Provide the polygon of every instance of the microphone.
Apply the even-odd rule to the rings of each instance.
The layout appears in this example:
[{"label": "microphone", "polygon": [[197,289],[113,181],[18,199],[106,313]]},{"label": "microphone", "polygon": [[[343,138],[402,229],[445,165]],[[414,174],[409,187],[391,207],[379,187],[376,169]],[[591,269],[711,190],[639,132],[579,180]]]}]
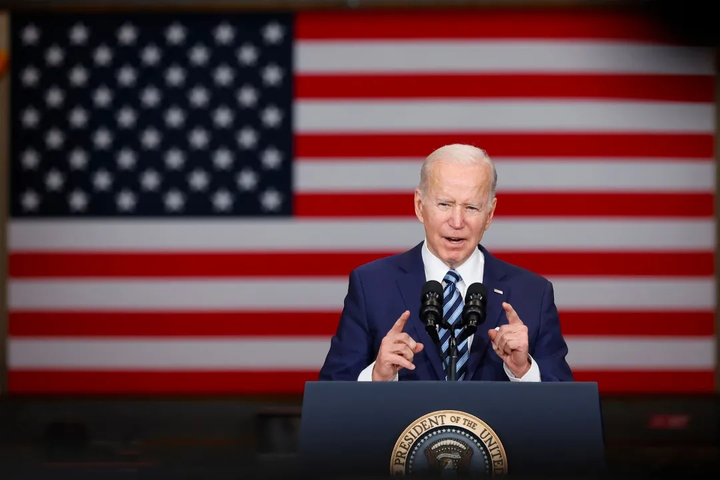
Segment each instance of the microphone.
[{"label": "microphone", "polygon": [[442,285],[436,281],[432,280],[425,283],[422,290],[421,297],[420,317],[428,333],[439,348],[441,348],[438,332],[438,325],[442,326],[443,318],[443,302],[442,298],[443,294]]},{"label": "microphone", "polygon": [[476,282],[470,285],[466,291],[465,300],[465,304],[462,313],[462,319],[465,329],[457,341],[460,343],[476,332],[478,326],[484,322],[486,317],[487,297],[487,288],[481,283]]}]

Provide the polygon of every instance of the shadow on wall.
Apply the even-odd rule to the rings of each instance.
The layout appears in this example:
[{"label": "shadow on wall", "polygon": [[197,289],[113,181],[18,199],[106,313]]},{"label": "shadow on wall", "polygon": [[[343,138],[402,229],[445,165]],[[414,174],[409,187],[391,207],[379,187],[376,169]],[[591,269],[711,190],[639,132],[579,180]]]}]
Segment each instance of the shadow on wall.
[{"label": "shadow on wall", "polygon": [[[5,399],[0,402],[0,463],[3,467],[3,478],[39,478],[26,476],[39,468],[48,479],[47,473],[69,472],[68,468],[118,474],[124,469],[181,472],[185,479],[188,472],[265,473],[291,471],[298,445],[300,422],[300,401],[254,402],[250,400],[202,401],[119,401],[112,400],[90,401],[26,401]],[[720,472],[720,397],[681,397],[673,398],[643,397],[637,398],[607,398],[603,400],[603,416],[605,424],[608,464],[612,472],[624,474],[674,474],[682,471],[683,476]]]},{"label": "shadow on wall", "polygon": [[[652,0],[643,3],[649,15],[658,20],[665,29],[681,43],[696,46],[720,46],[720,31],[717,13],[713,12],[716,7],[716,3],[697,0]],[[638,2],[627,2],[631,4]]]}]

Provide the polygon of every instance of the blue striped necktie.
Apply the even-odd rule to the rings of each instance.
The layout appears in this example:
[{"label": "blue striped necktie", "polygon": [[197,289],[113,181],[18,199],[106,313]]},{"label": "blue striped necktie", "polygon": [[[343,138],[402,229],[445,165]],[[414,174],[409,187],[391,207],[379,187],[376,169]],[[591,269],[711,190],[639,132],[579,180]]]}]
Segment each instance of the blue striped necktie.
[{"label": "blue striped necktie", "polygon": [[[457,287],[457,282],[461,281],[462,279],[458,272],[450,269],[444,278],[445,285],[443,297],[443,316],[452,326],[461,320],[461,316],[464,305],[463,299]],[[462,343],[457,346],[457,367],[456,379],[460,381],[464,379],[469,352],[467,347],[469,339],[465,339]],[[446,369],[449,368],[449,347],[450,331],[441,327],[439,331],[444,365]],[[462,329],[455,330],[456,337],[462,333]]]}]

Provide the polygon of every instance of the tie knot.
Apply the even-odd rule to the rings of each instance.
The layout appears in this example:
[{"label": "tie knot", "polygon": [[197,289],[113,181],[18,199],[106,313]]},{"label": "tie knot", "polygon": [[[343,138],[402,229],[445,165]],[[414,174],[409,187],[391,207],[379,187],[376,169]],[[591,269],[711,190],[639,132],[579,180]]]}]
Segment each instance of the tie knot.
[{"label": "tie knot", "polygon": [[448,284],[455,284],[461,280],[461,277],[458,272],[454,270],[449,270],[451,271],[448,271],[444,278],[444,281]]}]

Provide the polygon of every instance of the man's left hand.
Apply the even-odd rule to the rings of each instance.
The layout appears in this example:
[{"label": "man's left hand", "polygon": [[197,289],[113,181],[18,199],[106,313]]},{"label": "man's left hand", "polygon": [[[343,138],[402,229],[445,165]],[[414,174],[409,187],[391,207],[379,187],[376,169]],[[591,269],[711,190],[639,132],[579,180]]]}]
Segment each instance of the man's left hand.
[{"label": "man's left hand", "polygon": [[494,350],[507,366],[510,371],[518,378],[520,378],[531,369],[528,344],[528,330],[515,311],[509,303],[503,302],[502,306],[505,311],[508,322],[508,324],[500,326],[498,330],[492,329],[488,331],[488,335]]}]

